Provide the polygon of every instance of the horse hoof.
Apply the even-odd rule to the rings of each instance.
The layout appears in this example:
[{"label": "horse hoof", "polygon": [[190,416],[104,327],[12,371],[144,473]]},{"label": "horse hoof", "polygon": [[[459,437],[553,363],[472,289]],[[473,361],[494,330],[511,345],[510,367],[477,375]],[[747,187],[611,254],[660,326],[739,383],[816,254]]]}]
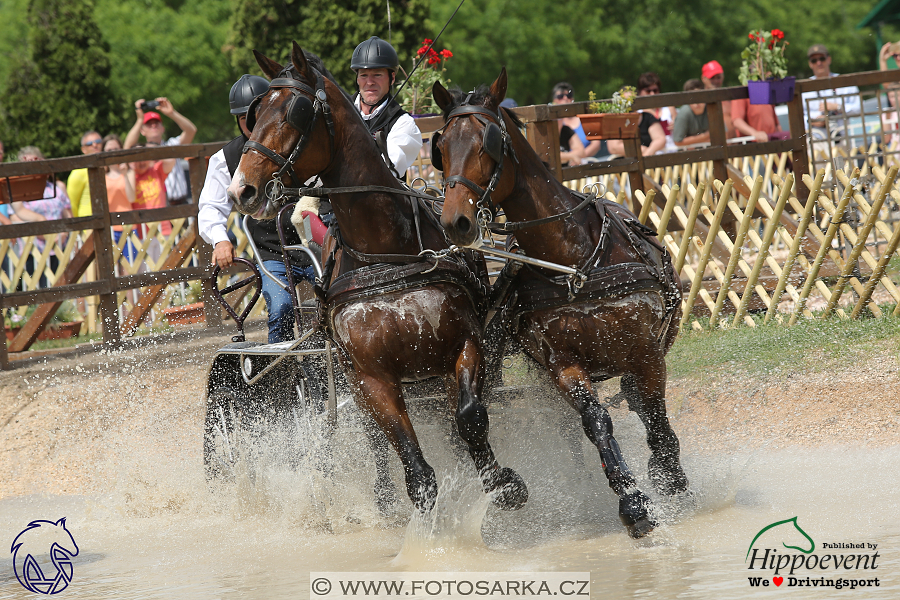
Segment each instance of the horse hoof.
[{"label": "horse hoof", "polygon": [[648,471],[649,477],[654,488],[659,494],[670,496],[685,492],[688,488],[688,480],[680,464],[676,460],[672,466],[668,468],[655,456],[651,456],[648,463]]},{"label": "horse hoof", "polygon": [[619,516],[630,537],[637,539],[644,537],[652,531],[659,524],[649,515],[650,499],[640,491],[636,491],[620,497],[619,508]]},{"label": "horse hoof", "polygon": [[414,505],[421,513],[429,513],[435,505],[438,492],[436,481],[432,479],[424,482],[414,488],[408,488],[408,494]]},{"label": "horse hoof", "polygon": [[506,467],[500,469],[491,479],[485,490],[491,497],[492,503],[502,510],[510,511],[520,509],[526,502],[528,498],[528,489],[523,479],[512,468]]}]

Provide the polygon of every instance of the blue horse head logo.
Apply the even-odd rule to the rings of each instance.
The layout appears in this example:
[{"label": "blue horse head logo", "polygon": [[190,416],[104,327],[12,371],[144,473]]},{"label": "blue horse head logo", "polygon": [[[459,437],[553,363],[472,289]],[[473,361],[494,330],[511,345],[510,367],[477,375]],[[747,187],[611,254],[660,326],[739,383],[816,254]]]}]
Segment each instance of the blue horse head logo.
[{"label": "blue horse head logo", "polygon": [[78,555],[79,550],[70,532],[66,529],[65,518],[61,518],[56,522],[41,520],[34,521],[13,540],[12,548],[14,569],[17,578],[21,585],[32,592],[47,595],[59,593],[67,587],[72,580],[73,572],[72,558]]}]

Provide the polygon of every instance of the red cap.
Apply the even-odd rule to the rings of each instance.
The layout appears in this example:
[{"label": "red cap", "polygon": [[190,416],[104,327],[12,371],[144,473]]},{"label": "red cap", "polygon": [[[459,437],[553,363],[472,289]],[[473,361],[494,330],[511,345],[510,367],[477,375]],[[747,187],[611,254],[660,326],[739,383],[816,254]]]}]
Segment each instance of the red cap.
[{"label": "red cap", "polygon": [[717,60],[713,60],[703,65],[702,70],[702,76],[710,79],[716,75],[724,73],[722,66]]},{"label": "red cap", "polygon": [[161,116],[156,112],[149,111],[151,112],[145,112],[143,118],[143,123],[145,124],[152,120],[156,120],[161,122]]}]

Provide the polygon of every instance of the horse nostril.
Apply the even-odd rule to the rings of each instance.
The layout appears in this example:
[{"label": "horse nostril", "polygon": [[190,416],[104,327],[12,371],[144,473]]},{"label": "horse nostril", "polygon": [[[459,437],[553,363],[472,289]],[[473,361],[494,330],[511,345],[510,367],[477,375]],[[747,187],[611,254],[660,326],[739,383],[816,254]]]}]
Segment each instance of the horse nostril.
[{"label": "horse nostril", "polygon": [[256,190],[255,186],[249,185],[245,185],[240,194],[240,200],[243,206],[253,201],[256,195]]},{"label": "horse nostril", "polygon": [[468,236],[472,231],[473,224],[471,220],[464,216],[460,216],[456,222],[456,228],[459,233],[463,236]]}]

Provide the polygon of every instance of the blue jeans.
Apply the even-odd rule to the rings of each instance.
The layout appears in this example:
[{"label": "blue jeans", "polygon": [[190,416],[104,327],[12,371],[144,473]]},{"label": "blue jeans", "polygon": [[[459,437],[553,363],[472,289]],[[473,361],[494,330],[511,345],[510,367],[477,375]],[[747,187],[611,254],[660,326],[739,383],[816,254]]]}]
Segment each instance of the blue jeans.
[{"label": "blue jeans", "polygon": [[[262,293],[266,303],[268,312],[268,343],[276,343],[294,339],[293,327],[295,322],[291,295],[263,272]],[[284,284],[288,284],[285,266],[282,260],[268,260],[263,262],[264,266]],[[292,267],[293,274],[296,283],[303,278],[313,284],[316,275],[314,267],[310,265],[306,267]]]}]

